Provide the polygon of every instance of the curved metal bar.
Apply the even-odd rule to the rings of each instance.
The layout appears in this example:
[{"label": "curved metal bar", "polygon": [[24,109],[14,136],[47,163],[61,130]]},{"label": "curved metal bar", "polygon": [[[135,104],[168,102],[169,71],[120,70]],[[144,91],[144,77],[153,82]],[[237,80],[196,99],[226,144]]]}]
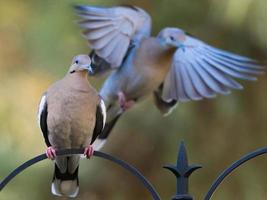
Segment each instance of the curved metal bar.
[{"label": "curved metal bar", "polygon": [[[145,188],[149,191],[152,196],[154,200],[160,200],[160,196],[150,182],[134,167],[122,160],[111,155],[102,152],[96,151],[95,150],[94,155],[95,156],[100,157],[104,159],[105,159],[117,164],[131,173],[137,178],[141,181]],[[35,157],[29,160],[18,167],[14,170],[4,179],[0,183],[0,191],[17,175],[27,168],[43,160],[47,159],[47,158],[46,154],[42,154],[40,155]],[[85,149],[65,149],[63,150],[58,150],[56,153],[57,156],[67,155],[74,154],[83,154],[84,150]]]},{"label": "curved metal bar", "polygon": [[238,160],[233,163],[220,174],[212,184],[210,188],[206,194],[206,197],[205,195],[204,200],[208,200],[210,199],[217,188],[227,176],[231,173],[237,168],[241,165],[250,160],[256,157],[267,153],[267,148],[261,148],[245,155]]}]

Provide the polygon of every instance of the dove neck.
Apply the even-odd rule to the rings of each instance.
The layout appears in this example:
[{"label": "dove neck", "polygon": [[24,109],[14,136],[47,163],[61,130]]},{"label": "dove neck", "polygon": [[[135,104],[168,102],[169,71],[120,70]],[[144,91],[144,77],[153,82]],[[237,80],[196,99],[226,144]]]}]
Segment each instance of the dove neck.
[{"label": "dove neck", "polygon": [[166,45],[162,46],[161,44],[161,50],[165,52],[166,53],[171,53],[176,52],[174,51],[178,48],[177,47],[170,45]]},{"label": "dove neck", "polygon": [[81,71],[77,72],[77,75],[82,78],[87,80],[88,76],[88,71],[86,70]]},{"label": "dove neck", "polygon": [[77,71],[73,73],[70,74],[71,77],[76,78],[87,80],[88,76],[88,72],[85,70],[81,71]]},{"label": "dove neck", "polygon": [[88,73],[85,69],[84,71],[78,71],[74,73],[68,74],[66,77],[66,79],[70,85],[70,87],[76,90],[82,91],[84,92],[89,90],[90,88],[90,84],[88,80]]}]

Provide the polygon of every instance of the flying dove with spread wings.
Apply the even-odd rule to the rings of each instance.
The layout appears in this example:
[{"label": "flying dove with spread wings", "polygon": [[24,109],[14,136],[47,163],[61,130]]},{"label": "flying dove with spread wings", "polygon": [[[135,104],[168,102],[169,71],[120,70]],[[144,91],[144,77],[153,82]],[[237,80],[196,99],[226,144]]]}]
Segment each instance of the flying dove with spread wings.
[{"label": "flying dove with spread wings", "polygon": [[90,54],[92,61],[92,75],[99,74],[110,69],[114,69],[105,81],[101,89],[100,94],[104,101],[107,107],[107,122],[103,131],[97,139],[100,144],[104,144],[110,132],[121,115],[135,104],[147,96],[153,94],[156,107],[165,115],[169,114],[177,104],[178,102],[197,101],[206,98],[213,98],[218,94],[228,95],[233,88],[239,90],[244,87],[234,79],[240,79],[253,81],[257,79],[255,76],[263,73],[264,68],[255,60],[219,49],[211,46],[178,28],[168,27],[161,30],[156,37],[151,36],[151,17],[143,9],[133,6],[103,7],[96,7],[83,5],[75,6],[75,11],[82,18],[78,23],[83,30],[83,35],[88,41],[92,50]]}]

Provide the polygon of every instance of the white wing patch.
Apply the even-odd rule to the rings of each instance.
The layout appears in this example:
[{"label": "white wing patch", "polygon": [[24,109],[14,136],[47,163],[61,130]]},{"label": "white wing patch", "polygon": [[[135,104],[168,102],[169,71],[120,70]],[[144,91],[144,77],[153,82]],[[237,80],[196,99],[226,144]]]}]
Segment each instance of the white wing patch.
[{"label": "white wing patch", "polygon": [[92,145],[94,150],[99,151],[101,149],[102,149],[106,142],[106,139],[103,139],[97,138],[93,143]]},{"label": "white wing patch", "polygon": [[38,124],[40,128],[40,124],[41,114],[43,110],[46,103],[46,94],[44,94],[41,99],[39,105],[38,110],[38,114],[37,116],[38,120]]},{"label": "white wing patch", "polygon": [[101,98],[100,102],[100,106],[103,117],[103,128],[104,128],[106,121],[106,107],[104,102]]}]

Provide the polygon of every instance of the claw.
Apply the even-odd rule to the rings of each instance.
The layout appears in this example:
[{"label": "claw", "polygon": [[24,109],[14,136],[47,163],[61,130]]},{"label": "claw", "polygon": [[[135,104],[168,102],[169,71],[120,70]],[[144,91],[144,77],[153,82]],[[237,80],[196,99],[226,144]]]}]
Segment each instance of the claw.
[{"label": "claw", "polygon": [[84,154],[88,159],[92,158],[90,157],[93,156],[94,150],[92,145],[89,145],[89,146],[85,148],[84,153]]},{"label": "claw", "polygon": [[125,95],[124,93],[120,91],[119,93],[118,91],[118,100],[121,108],[125,111],[131,108],[135,103],[135,101],[133,100],[127,100]]},{"label": "claw", "polygon": [[127,110],[131,108],[131,106],[132,108],[135,103],[135,101],[133,100],[128,100],[130,101],[126,101],[123,107],[124,110]]},{"label": "claw", "polygon": [[47,158],[51,160],[54,160],[56,156],[56,150],[51,146],[47,148],[46,153]]}]

